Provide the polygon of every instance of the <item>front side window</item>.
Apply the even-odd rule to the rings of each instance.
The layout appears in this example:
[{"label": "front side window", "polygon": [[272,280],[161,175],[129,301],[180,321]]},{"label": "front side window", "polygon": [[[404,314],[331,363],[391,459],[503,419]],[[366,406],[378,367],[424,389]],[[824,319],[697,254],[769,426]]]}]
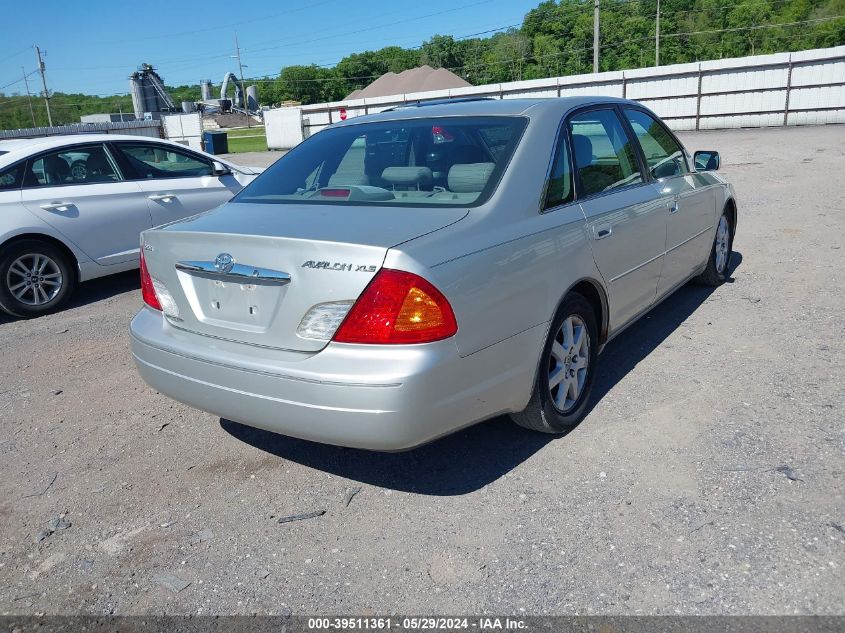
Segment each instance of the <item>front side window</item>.
[{"label": "front side window", "polygon": [[1,171],[0,174],[0,191],[16,189],[20,187],[24,170],[25,162]]},{"label": "front side window", "polygon": [[271,166],[235,197],[235,201],[253,203],[403,206],[476,206],[490,195],[501,177],[526,125],[523,117],[449,117],[366,123],[328,128],[309,138]]},{"label": "front side window", "polygon": [[549,209],[570,202],[574,199],[574,189],[572,185],[572,176],[570,163],[568,145],[564,134],[561,133],[556,150],[553,166],[546,193],[546,197],[543,209]]},{"label": "front side window", "polygon": [[571,118],[569,125],[572,141],[574,160],[583,195],[587,196],[642,182],[643,180],[633,147],[615,111],[610,109],[602,109],[579,114]]},{"label": "front side window", "polygon": [[655,118],[640,110],[625,109],[625,114],[637,137],[649,168],[653,176],[658,179],[686,174],[689,170],[685,154],[681,146]]},{"label": "front side window", "polygon": [[190,152],[179,150],[163,144],[141,143],[119,143],[117,146],[138,176],[143,179],[192,177],[201,176],[211,176],[213,171],[211,162]]},{"label": "front side window", "polygon": [[103,145],[95,145],[69,148],[48,153],[30,161],[28,171],[25,176],[24,186],[28,187],[115,182],[121,180],[121,175],[114,162]]}]

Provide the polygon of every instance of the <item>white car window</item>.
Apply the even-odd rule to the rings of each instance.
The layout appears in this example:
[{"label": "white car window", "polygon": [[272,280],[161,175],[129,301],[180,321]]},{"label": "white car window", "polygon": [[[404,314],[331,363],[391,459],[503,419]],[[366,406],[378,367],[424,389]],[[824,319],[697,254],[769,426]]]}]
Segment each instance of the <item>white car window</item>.
[{"label": "white car window", "polygon": [[121,174],[103,145],[92,145],[58,150],[41,156],[30,162],[30,166],[24,186],[28,187],[115,182],[122,180]]},{"label": "white car window", "polygon": [[207,176],[213,175],[211,162],[190,152],[179,150],[166,145],[121,143],[117,145],[140,178],[144,179]]},{"label": "white car window", "polygon": [[7,190],[16,189],[20,187],[21,182],[24,169],[25,163],[20,163],[1,172],[0,173],[0,190]]}]

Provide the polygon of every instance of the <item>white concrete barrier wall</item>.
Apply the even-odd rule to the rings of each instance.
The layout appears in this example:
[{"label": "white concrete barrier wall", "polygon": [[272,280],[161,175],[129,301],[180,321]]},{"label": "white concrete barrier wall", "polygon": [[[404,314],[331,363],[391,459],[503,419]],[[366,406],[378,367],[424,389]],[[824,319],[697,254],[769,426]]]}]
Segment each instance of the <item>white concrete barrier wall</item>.
[{"label": "white concrete barrier wall", "polygon": [[[318,104],[267,111],[264,116],[284,110],[296,110],[303,130],[284,143],[298,142],[332,123],[413,102],[454,97],[533,98],[551,98],[560,96],[593,95],[622,97],[640,101],[665,119],[669,126],[677,130],[711,129],[837,123],[845,123],[845,46],[832,48],[752,57],[726,59],[633,70],[540,79]],[[267,123],[268,147],[270,143],[271,124]]]},{"label": "white concrete barrier wall", "polygon": [[201,113],[196,113],[167,115],[162,117],[162,121],[164,128],[166,138],[173,141],[186,145],[195,150],[202,150],[202,122]]},{"label": "white concrete barrier wall", "polygon": [[273,150],[289,149],[299,144],[303,139],[303,124],[301,107],[287,107],[264,111],[265,134],[267,139],[267,148]]}]

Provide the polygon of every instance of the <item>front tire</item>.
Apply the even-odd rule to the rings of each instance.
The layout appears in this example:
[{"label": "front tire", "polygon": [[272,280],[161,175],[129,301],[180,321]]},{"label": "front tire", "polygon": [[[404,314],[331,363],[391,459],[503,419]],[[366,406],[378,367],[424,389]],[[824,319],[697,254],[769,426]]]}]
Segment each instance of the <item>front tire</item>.
[{"label": "front tire", "polygon": [[727,279],[732,250],[733,231],[728,213],[724,212],[717,224],[716,232],[706,268],[695,280],[699,284],[716,287],[724,283]]},{"label": "front tire", "polygon": [[71,263],[65,253],[54,245],[40,240],[27,239],[11,243],[0,249],[0,309],[16,317],[31,318],[43,315],[56,310],[64,304],[72,292],[76,282],[76,276]]},{"label": "front tire", "polygon": [[510,414],[515,423],[530,430],[556,434],[566,433],[576,426],[584,417],[594,380],[599,342],[597,319],[591,304],[580,293],[572,292],[564,300],[551,324],[548,337],[543,349],[531,399],[524,411]]}]

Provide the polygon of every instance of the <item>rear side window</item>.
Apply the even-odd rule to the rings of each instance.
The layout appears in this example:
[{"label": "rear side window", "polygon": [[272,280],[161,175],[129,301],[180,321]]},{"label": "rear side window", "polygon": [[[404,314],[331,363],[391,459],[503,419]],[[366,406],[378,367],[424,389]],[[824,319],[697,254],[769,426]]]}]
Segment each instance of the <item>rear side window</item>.
[{"label": "rear side window", "polygon": [[570,202],[574,199],[574,190],[572,184],[572,176],[568,146],[565,135],[561,133],[556,150],[553,166],[548,185],[544,205],[544,209],[552,208]]},{"label": "rear side window", "polygon": [[682,148],[669,133],[662,124],[653,117],[642,111],[626,109],[625,114],[637,137],[649,168],[653,176],[658,179],[686,174],[689,170],[685,154]]},{"label": "rear side window", "polygon": [[99,145],[72,147],[45,154],[29,162],[29,169],[25,176],[24,186],[29,187],[90,184],[114,182],[122,179],[117,167],[103,145]]},{"label": "rear side window", "polygon": [[211,162],[190,152],[179,150],[167,145],[138,143],[139,144],[121,143],[117,146],[138,176],[143,179],[170,178],[205,176],[211,176],[213,172]]},{"label": "rear side window", "polygon": [[569,124],[573,148],[574,160],[583,195],[587,196],[642,182],[643,180],[632,144],[614,110],[604,109],[582,113],[571,118]]},{"label": "rear side window", "polygon": [[0,190],[8,190],[20,188],[24,169],[25,163],[24,162],[0,172]]},{"label": "rear side window", "polygon": [[521,117],[449,117],[365,123],[327,128],[303,142],[260,175],[234,199],[239,202],[291,204],[314,204],[398,206],[475,206],[488,197],[498,182],[525,128],[526,120]]}]

